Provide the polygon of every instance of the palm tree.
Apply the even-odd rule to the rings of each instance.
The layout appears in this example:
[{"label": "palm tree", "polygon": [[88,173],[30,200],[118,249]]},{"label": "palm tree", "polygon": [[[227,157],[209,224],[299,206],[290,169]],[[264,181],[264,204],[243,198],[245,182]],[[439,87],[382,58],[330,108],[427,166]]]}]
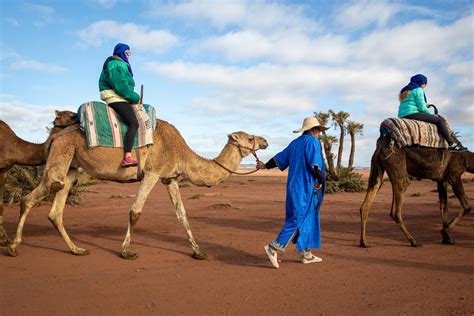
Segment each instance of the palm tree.
[{"label": "palm tree", "polygon": [[328,111],[331,115],[332,119],[334,123],[333,124],[334,126],[338,126],[340,130],[339,144],[337,160],[337,169],[341,168],[342,164],[342,159],[344,140],[345,133],[346,131],[345,124],[347,120],[350,115],[348,112],[341,111],[337,112],[337,113],[331,110]]},{"label": "palm tree", "polygon": [[[322,142],[328,163],[328,174],[334,177],[336,176],[334,165],[334,155],[332,152],[332,145],[336,143],[338,139],[333,136],[327,136],[326,131],[322,131],[319,138]],[[322,126],[327,126],[330,116],[329,112],[314,112],[314,118],[315,116]]]},{"label": "palm tree", "polygon": [[353,166],[355,151],[355,135],[358,134],[362,135],[362,131],[364,126],[362,123],[358,123],[353,121],[348,121],[347,128],[347,132],[349,133],[351,140],[351,149],[349,159],[348,167],[350,170]]},{"label": "palm tree", "polygon": [[323,144],[325,153],[326,153],[326,157],[328,164],[328,174],[334,178],[336,177],[336,173],[334,163],[334,155],[332,152],[332,146],[337,143],[337,138],[334,136],[328,135],[325,133],[321,133],[319,137],[319,138]]}]

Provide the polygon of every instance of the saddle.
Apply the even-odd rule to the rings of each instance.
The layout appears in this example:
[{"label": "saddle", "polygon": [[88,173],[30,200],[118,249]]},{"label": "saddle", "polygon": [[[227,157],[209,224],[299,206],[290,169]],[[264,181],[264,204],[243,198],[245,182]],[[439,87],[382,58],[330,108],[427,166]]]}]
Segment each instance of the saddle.
[{"label": "saddle", "polygon": [[[128,129],[127,125],[115,111],[104,103],[95,101],[90,101],[81,105],[78,110],[78,115],[81,127],[85,134],[87,143],[89,148],[101,146],[106,147],[123,147],[124,143],[123,140]],[[156,112],[153,106],[146,104],[134,104],[133,107],[139,123],[138,133],[135,138],[133,148],[138,148],[153,144],[153,132],[156,127]]]},{"label": "saddle", "polygon": [[433,124],[411,119],[397,118],[387,118],[380,124],[380,132],[381,136],[391,139],[399,148],[416,145],[425,147],[438,148],[448,148],[448,144],[444,138],[439,134],[437,126]]}]

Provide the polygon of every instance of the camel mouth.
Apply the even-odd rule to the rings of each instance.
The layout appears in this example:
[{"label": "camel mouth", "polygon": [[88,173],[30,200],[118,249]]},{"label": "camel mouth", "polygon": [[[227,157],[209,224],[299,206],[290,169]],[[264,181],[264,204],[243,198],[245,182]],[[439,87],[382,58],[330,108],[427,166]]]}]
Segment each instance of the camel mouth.
[{"label": "camel mouth", "polygon": [[264,149],[268,148],[269,145],[267,140],[263,138],[261,138],[261,141],[259,143],[259,149]]}]

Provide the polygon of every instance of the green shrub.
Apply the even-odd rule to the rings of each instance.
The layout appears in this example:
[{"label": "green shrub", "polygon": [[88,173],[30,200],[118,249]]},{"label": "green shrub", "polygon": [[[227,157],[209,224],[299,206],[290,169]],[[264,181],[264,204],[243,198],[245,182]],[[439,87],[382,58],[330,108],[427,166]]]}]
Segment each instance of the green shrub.
[{"label": "green shrub", "polygon": [[366,190],[366,185],[363,180],[361,175],[353,172],[353,170],[348,168],[339,168],[337,171],[338,175],[337,178],[330,178],[326,183],[326,193],[351,192],[362,192]]},{"label": "green shrub", "polygon": [[[44,170],[44,166],[29,167],[25,166],[13,166],[10,170],[7,176],[3,201],[9,204],[19,202],[21,198],[28,194],[40,183]],[[79,193],[86,191],[86,187],[96,182],[89,176],[85,174],[80,174],[76,183],[71,190],[68,196],[66,203],[71,205],[75,205],[79,204]],[[54,195],[50,194],[42,201],[52,202],[54,198]]]}]

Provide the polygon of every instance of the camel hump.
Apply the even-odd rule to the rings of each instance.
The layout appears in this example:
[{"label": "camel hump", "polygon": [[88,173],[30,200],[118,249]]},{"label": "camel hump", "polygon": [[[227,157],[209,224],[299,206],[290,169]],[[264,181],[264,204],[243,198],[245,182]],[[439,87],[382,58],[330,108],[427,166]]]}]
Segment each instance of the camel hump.
[{"label": "camel hump", "polygon": [[[102,102],[94,101],[90,101],[81,105],[78,110],[79,120],[82,128],[85,134],[88,147],[92,148],[100,146],[105,147],[119,147],[123,148],[125,135],[128,129],[127,125],[120,116],[113,109]],[[133,147],[137,148],[153,144],[153,131],[156,127],[156,112],[153,106],[149,105],[136,104],[132,105],[139,124],[138,132],[135,138]]]},{"label": "camel hump", "polygon": [[381,123],[380,128],[381,137],[392,139],[399,148],[415,145],[433,148],[442,148],[446,149],[448,145],[443,136],[440,134],[436,125],[416,120],[401,118],[387,118]]}]

